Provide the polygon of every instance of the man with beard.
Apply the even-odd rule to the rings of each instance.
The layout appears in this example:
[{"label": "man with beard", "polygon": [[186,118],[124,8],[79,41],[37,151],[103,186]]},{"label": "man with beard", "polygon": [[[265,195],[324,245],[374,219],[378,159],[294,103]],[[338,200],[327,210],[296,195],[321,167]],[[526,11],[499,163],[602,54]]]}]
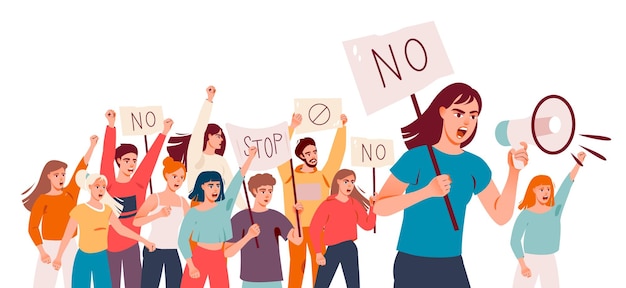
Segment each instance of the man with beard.
[{"label": "man with beard", "polygon": [[[317,208],[329,195],[330,184],[335,174],[341,166],[345,152],[346,144],[346,126],[347,118],[343,113],[340,117],[343,125],[337,129],[332,147],[327,161],[321,170],[316,169],[318,161],[316,143],[312,138],[308,137],[299,140],[295,149],[295,155],[304,162],[291,171],[292,165],[291,160],[282,164],[278,168],[283,184],[285,216],[290,220],[294,227],[298,227],[297,219],[300,223],[303,240],[301,246],[289,242],[290,260],[288,287],[293,288],[303,287],[302,284],[306,263],[307,246],[309,251],[312,274],[313,288],[319,266],[315,262],[315,257],[309,232],[309,228],[312,217]],[[301,124],[302,118],[301,114],[294,114],[289,129],[290,139],[297,126]],[[302,209],[298,211],[299,220],[296,215],[294,193],[294,185],[297,195],[297,202],[302,204]],[[320,246],[324,247],[322,253],[325,253],[325,246],[320,239],[315,240],[320,242]]]}]

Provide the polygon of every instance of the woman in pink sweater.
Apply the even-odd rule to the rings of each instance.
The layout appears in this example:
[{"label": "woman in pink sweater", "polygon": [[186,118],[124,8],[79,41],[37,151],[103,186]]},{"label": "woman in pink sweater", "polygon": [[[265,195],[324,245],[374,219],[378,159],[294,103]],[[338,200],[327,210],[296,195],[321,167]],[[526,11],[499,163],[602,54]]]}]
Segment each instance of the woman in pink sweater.
[{"label": "woman in pink sweater", "polygon": [[315,288],[324,287],[329,287],[339,264],[341,264],[347,287],[351,288],[360,287],[357,246],[353,243],[357,238],[357,225],[366,231],[375,228],[376,216],[372,211],[374,200],[371,196],[369,200],[361,194],[364,193],[354,185],[356,178],[354,171],[347,169],[341,169],[335,175],[331,183],[330,196],[318,207],[311,221],[310,229],[311,239],[321,239],[323,230],[323,245],[328,246],[325,254],[322,254],[322,241],[312,241],[314,250],[316,254],[316,261],[319,266],[317,277],[315,283]]}]

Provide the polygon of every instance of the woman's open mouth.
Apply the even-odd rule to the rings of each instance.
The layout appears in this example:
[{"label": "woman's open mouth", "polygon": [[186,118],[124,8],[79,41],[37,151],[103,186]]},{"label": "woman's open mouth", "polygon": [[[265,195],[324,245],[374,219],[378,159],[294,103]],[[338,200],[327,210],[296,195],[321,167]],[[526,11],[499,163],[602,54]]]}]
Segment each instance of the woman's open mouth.
[{"label": "woman's open mouth", "polygon": [[456,135],[458,139],[462,139],[467,132],[467,128],[466,127],[462,127],[457,130],[457,134]]}]

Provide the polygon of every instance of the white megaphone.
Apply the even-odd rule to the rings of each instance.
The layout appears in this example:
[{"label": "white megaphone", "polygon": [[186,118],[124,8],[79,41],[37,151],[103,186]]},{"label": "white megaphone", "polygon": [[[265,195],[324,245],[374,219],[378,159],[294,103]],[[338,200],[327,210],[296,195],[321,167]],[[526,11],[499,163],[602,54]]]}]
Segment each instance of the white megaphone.
[{"label": "white megaphone", "polygon": [[[536,145],[539,149],[548,154],[557,154],[563,152],[569,145],[573,139],[575,128],[575,120],[573,111],[570,105],[563,97],[556,95],[545,96],[537,105],[531,117],[523,119],[513,120],[506,120],[499,123],[496,128],[495,135],[498,142],[504,146],[511,146],[517,150],[521,148],[520,142],[524,142]],[[522,169],[524,166],[523,162],[514,159],[513,161],[515,168]]]}]

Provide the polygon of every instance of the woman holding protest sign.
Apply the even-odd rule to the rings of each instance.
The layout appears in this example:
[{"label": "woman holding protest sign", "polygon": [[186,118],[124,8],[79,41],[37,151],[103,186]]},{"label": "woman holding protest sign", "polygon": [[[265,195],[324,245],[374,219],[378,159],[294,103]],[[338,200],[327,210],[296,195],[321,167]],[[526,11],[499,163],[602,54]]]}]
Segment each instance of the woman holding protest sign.
[{"label": "woman holding protest sign", "polygon": [[[466,207],[473,195],[477,195],[488,214],[496,223],[502,225],[508,222],[513,214],[519,170],[513,166],[513,158],[527,164],[526,144],[522,143],[523,149],[508,151],[508,178],[501,194],[492,179],[490,167],[478,156],[464,150],[474,137],[477,129],[478,119],[482,106],[482,101],[478,92],[465,83],[453,83],[441,90],[423,115],[402,129],[408,151],[391,167],[391,173],[381,190],[373,212],[379,215],[389,215],[402,211],[404,215],[397,247],[398,252],[394,264],[394,287],[470,287],[461,255],[463,227]],[[442,198],[447,194],[451,205],[448,212]],[[452,219],[459,226],[457,231],[451,223]]]},{"label": "woman holding protest sign", "polygon": [[[354,171],[347,169],[341,169],[335,175],[331,183],[330,196],[325,199],[316,210],[311,222],[310,230],[312,241],[316,255],[316,263],[320,265],[315,282],[314,288],[325,288],[329,287],[339,264],[341,264],[347,288],[356,288],[360,287],[358,251],[354,242],[357,238],[357,225],[366,230],[372,230],[376,223],[376,216],[373,212],[374,197],[366,198],[363,194],[364,192],[355,185],[356,177]],[[327,246],[326,253],[322,253],[321,241]]]}]

